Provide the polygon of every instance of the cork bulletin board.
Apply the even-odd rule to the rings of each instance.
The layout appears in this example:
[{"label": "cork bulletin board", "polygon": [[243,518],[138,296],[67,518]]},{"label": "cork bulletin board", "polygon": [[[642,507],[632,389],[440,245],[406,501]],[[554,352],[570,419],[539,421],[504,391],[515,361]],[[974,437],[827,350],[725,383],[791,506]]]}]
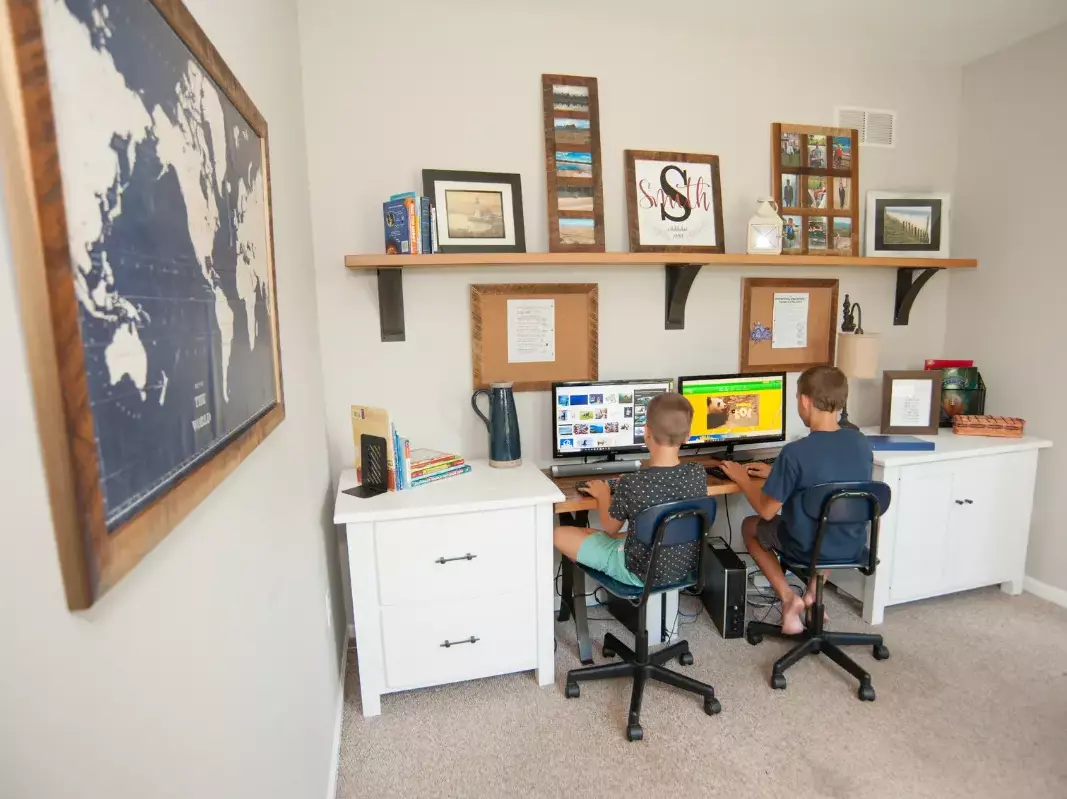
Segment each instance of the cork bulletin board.
[{"label": "cork bulletin board", "polygon": [[838,281],[827,279],[802,279],[748,278],[743,280],[739,361],[741,373],[768,371],[801,371],[815,365],[834,365],[836,343]]},{"label": "cork bulletin board", "polygon": [[547,391],[554,381],[598,380],[598,286],[594,284],[475,284],[470,287],[471,313],[471,341],[474,388],[485,388],[494,382],[513,382],[515,391]]}]

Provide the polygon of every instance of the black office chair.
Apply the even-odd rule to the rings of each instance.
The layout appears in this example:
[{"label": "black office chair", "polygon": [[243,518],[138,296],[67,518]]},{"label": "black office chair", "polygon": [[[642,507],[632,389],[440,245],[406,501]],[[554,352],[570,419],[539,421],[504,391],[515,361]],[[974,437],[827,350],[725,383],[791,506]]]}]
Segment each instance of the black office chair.
[{"label": "black office chair", "polygon": [[637,609],[637,628],[634,651],[609,632],[605,636],[602,652],[605,657],[619,656],[623,662],[581,668],[568,672],[565,693],[567,698],[579,698],[581,681],[628,677],[634,679],[626,732],[628,740],[637,741],[643,738],[640,715],[645,683],[650,678],[702,696],[706,714],[713,715],[722,711],[712,686],[667,669],[663,664],[676,656],[682,665],[692,665],[693,659],[687,641],[680,641],[654,653],[649,653],[646,610],[649,597],[664,592],[695,587],[695,594],[702,592],[703,560],[706,547],[702,545],[716,517],[716,503],[712,497],[663,504],[646,510],[637,517],[633,530],[629,533],[651,548],[650,559],[644,586],[638,587],[621,583],[601,572],[576,564],[572,584],[577,603],[584,603],[584,573],[593,578],[612,594],[626,600]]},{"label": "black office chair", "polygon": [[[751,645],[758,645],[765,635],[787,638],[801,642],[773,664],[771,686],[776,689],[786,688],[785,671],[808,654],[823,653],[860,681],[858,696],[862,701],[875,701],[875,695],[870,674],[843,652],[840,646],[859,645],[872,645],[874,659],[883,660],[890,656],[881,635],[861,633],[824,631],[823,576],[818,570],[855,569],[868,576],[874,574],[877,562],[879,520],[891,503],[891,491],[888,485],[878,482],[843,482],[822,484],[807,489],[802,496],[803,512],[818,523],[810,562],[800,563],[778,553],[783,568],[791,571],[807,583],[813,573],[817,575],[815,601],[810,610],[809,626],[801,634],[785,635],[780,626],[750,621],[745,637]],[[867,551],[857,561],[835,562],[821,559],[820,554],[824,538],[828,534],[833,535],[833,525],[870,523],[870,537]]]}]

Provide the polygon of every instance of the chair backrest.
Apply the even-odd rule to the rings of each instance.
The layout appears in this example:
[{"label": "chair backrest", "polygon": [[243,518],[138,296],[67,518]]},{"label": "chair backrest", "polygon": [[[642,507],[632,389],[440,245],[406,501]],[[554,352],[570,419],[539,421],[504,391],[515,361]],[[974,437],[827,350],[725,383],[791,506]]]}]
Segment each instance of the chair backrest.
[{"label": "chair backrest", "polygon": [[867,564],[864,573],[873,573],[877,562],[878,521],[890,506],[892,495],[890,487],[885,483],[872,481],[823,483],[806,489],[800,499],[804,514],[818,523],[812,554],[811,571],[816,569],[824,537],[834,525],[853,525],[871,523],[871,530]]},{"label": "chair backrest", "polygon": [[[710,496],[666,503],[648,508],[637,516],[630,534],[642,545],[651,550],[648,571],[644,576],[645,589],[641,601],[646,601],[649,594],[667,587],[677,588],[701,583],[703,575],[702,562],[705,547],[701,545],[715,521],[717,506],[716,500]],[[692,556],[691,581],[656,581],[655,577],[660,571],[659,564],[679,549],[683,548]]]}]

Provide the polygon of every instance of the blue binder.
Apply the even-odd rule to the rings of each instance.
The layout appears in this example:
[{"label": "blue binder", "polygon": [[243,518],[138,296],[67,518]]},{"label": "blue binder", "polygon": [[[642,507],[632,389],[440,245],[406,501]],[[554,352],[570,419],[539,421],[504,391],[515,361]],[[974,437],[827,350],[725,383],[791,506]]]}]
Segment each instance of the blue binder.
[{"label": "blue binder", "polygon": [[866,437],[873,450],[878,451],[934,451],[936,447],[934,441],[927,441],[913,436],[901,435],[867,435]]}]

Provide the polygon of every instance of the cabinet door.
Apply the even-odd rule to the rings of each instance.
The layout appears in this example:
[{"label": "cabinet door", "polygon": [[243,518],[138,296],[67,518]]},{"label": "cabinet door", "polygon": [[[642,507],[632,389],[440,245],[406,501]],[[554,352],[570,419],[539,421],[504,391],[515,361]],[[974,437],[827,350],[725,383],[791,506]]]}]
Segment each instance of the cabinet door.
[{"label": "cabinet door", "polygon": [[944,564],[947,556],[951,508],[956,507],[953,501],[953,464],[934,463],[902,468],[898,494],[894,499],[897,517],[892,574],[890,586],[890,600],[897,602],[930,596],[940,592],[944,582]]},{"label": "cabinet door", "polygon": [[1024,547],[1027,535],[1023,503],[1032,502],[1033,482],[1032,453],[1011,453],[956,461],[952,508],[945,576],[947,589],[959,590],[997,583],[1011,579],[1018,559],[1014,554],[1022,540]]}]

